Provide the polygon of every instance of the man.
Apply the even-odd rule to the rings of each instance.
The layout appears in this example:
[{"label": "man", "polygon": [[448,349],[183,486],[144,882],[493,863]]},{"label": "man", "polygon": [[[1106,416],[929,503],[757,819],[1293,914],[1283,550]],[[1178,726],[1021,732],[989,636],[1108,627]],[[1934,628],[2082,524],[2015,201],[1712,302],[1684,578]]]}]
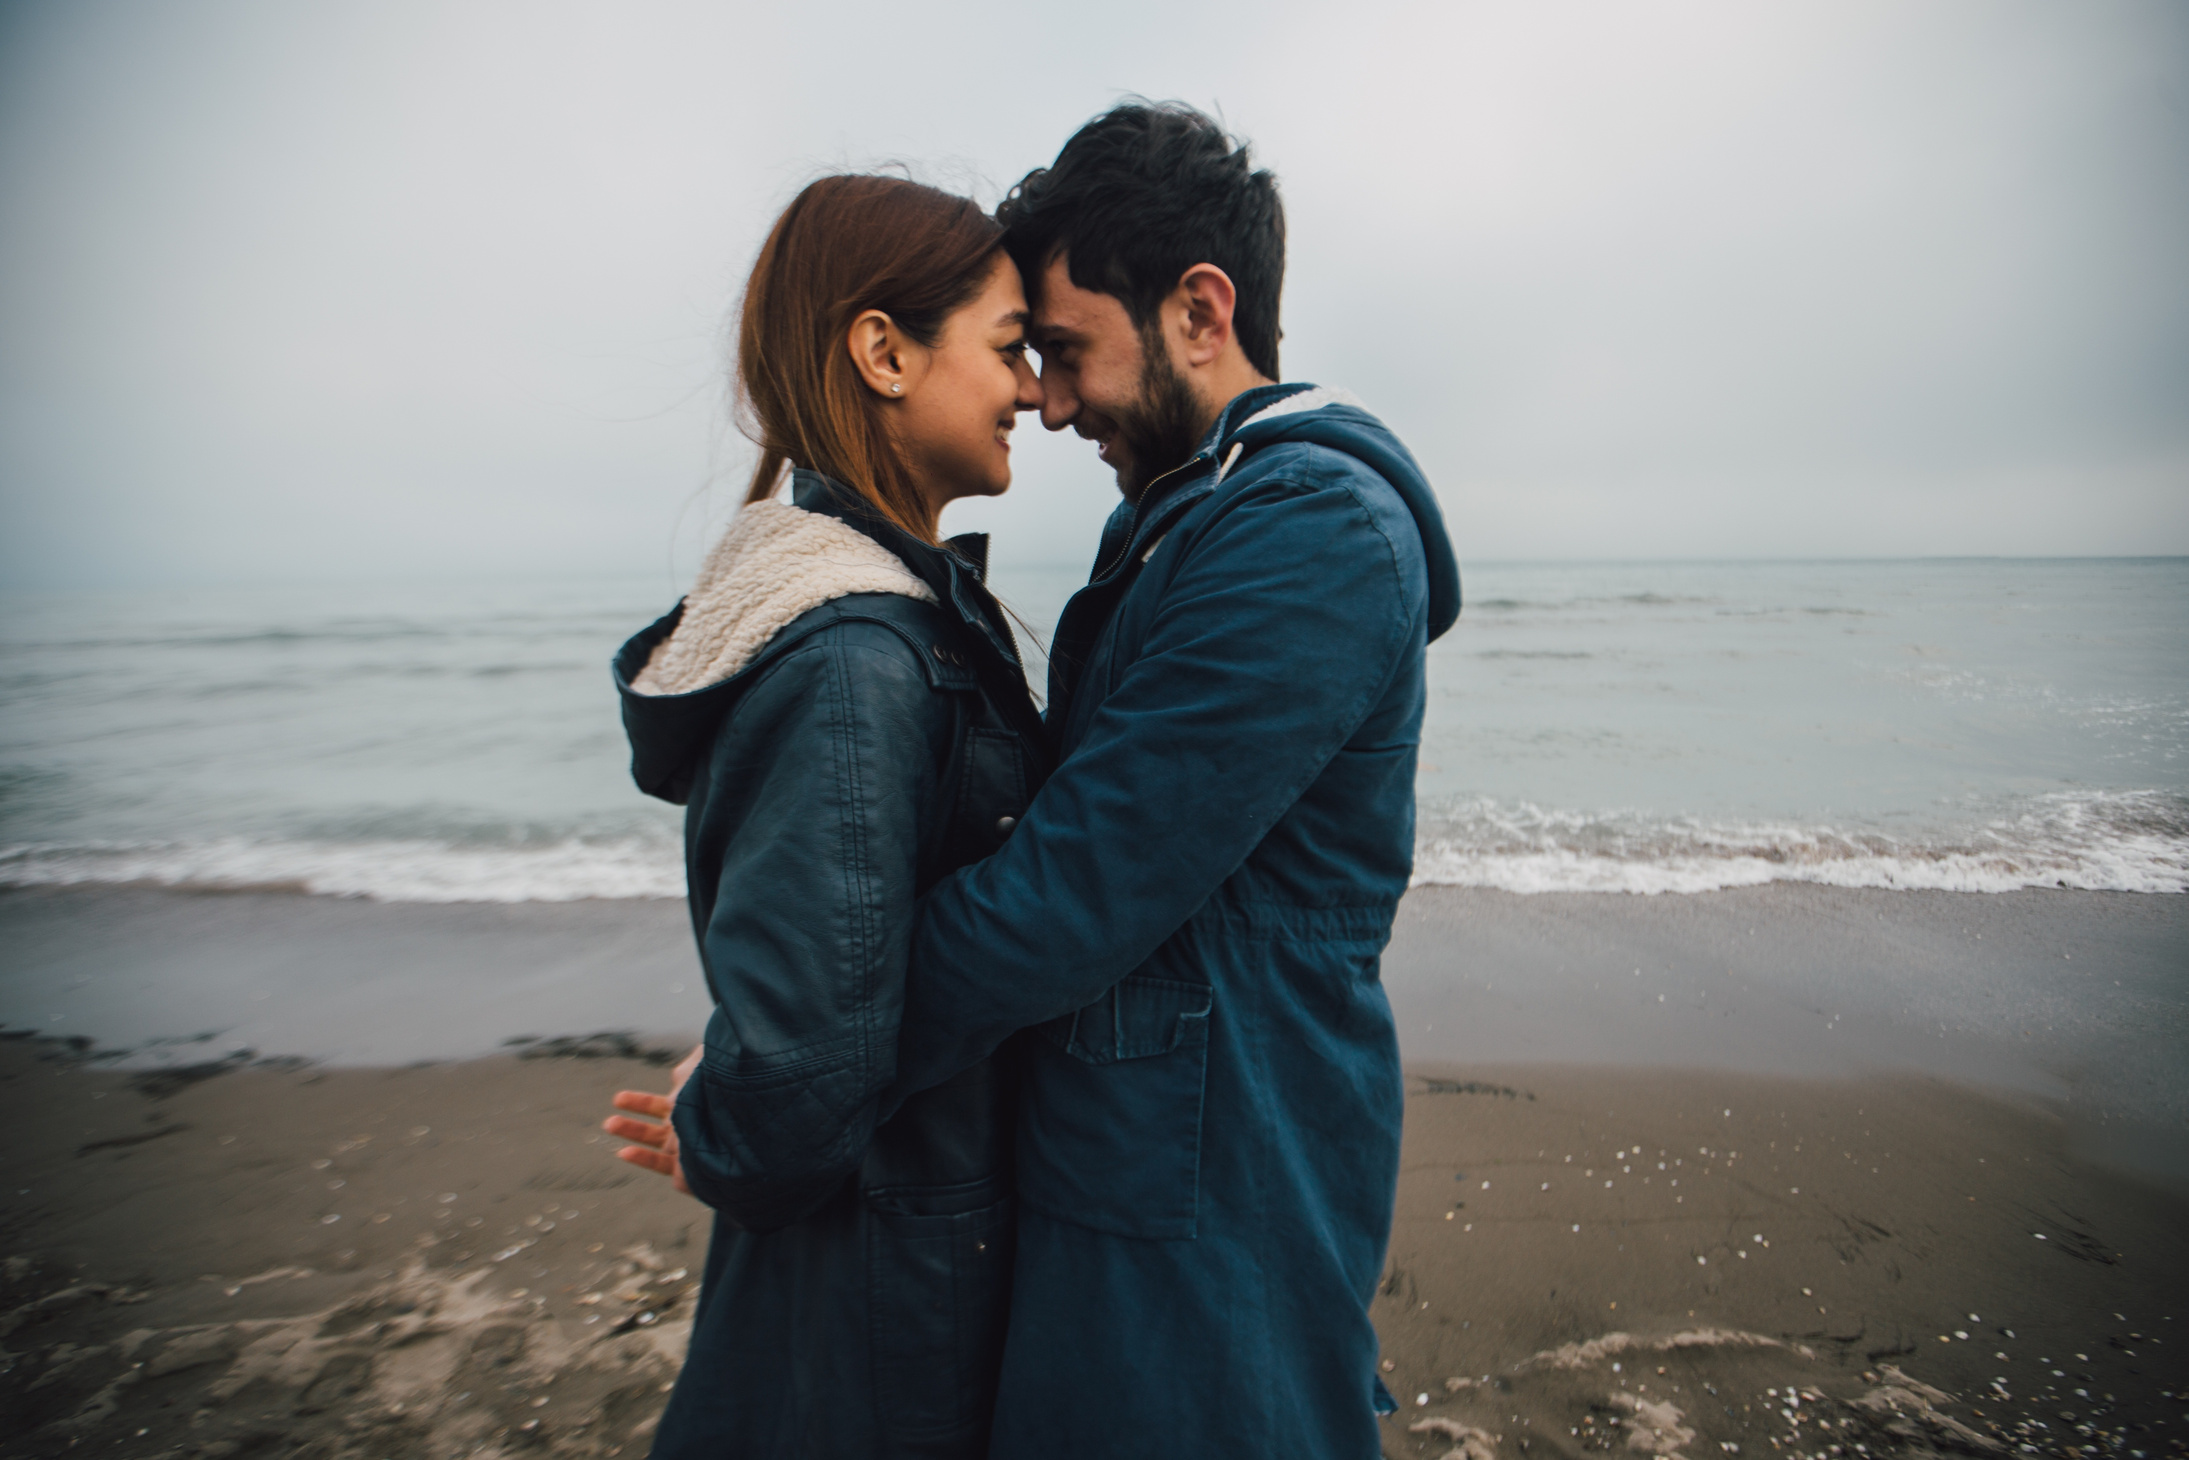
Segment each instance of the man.
[{"label": "man", "polygon": [[1184,106],[1134,103],[1093,120],[998,209],[1032,302],[1048,425],[1092,439],[1123,490],[1088,585],[1066,608],[1052,649],[1047,722],[1061,764],[996,856],[945,879],[924,902],[909,975],[897,1091],[934,1085],[1025,1030],[1016,1282],[992,1451],[997,1456],[1378,1455],[1376,1340],[1367,1318],[1392,1217],[1403,1103],[1397,1044],[1378,963],[1411,868],[1415,763],[1424,703],[1424,649],[1458,614],[1459,576],[1433,494],[1406,449],[1372,416],[1337,392],[1277,382],[1284,225],[1275,183],[1213,121]]}]

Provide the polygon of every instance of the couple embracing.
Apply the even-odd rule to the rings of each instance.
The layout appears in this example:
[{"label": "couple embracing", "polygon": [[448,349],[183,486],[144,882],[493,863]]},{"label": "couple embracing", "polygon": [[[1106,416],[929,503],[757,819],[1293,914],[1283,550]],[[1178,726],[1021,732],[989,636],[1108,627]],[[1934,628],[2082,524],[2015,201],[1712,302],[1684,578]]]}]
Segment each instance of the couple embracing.
[{"label": "couple embracing", "polygon": [[[886,176],[825,177],[791,203],[763,247],[744,300],[736,371],[763,453],[748,499],[679,608],[629,642],[614,661],[640,788],[685,806],[690,911],[715,1010],[671,1097],[624,1092],[608,1126],[717,1213],[689,1353],[655,1437],[656,1456],[1376,1456],[1384,1394],[1369,1315],[1394,1205],[1402,1105],[1398,1045],[1378,966],[1410,870],[1425,648],[1458,614],[1458,571],[1430,488],[1398,439],[1342,392],[1278,382],[1284,223],[1275,181],[1209,118],[1182,106],[1128,104],[1091,122],[988,217],[970,201]],[[986,540],[936,536],[949,501],[1006,490],[1012,423],[1023,410],[1096,442],[1124,497],[1054,635],[1045,713],[1032,704],[1009,621],[984,584]]]}]

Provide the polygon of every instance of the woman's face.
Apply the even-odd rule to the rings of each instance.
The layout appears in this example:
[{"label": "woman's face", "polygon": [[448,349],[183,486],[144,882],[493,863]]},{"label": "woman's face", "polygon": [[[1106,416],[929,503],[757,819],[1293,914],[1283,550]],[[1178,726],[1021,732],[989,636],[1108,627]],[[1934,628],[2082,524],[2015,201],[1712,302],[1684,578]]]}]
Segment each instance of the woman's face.
[{"label": "woman's face", "polygon": [[1042,400],[1040,384],[1026,356],[1027,305],[1016,265],[1000,252],[978,296],[949,316],[933,348],[911,351],[918,358],[906,361],[905,388],[888,413],[892,432],[919,487],[938,516],[944,505],[960,497],[1001,495],[1011,482],[1009,437],[1019,412],[1038,409]]}]

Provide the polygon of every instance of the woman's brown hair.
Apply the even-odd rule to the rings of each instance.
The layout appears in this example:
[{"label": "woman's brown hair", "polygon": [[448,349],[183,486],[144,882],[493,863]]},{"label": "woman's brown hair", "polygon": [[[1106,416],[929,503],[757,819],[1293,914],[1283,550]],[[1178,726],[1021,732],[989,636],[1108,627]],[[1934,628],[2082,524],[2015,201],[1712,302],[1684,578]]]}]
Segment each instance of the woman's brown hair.
[{"label": "woman's brown hair", "polygon": [[1001,228],[972,201],[898,177],[838,174],[808,185],[781,215],[763,246],[746,289],[738,329],[737,389],[748,432],[762,451],[746,502],[772,497],[786,464],[820,472],[858,491],[883,517],[925,541],[934,540],[935,519],[883,425],[883,403],[860,378],[846,344],[851,322],[866,310],[879,310],[921,345],[935,345],[948,315],[977,296],[1001,248]]}]

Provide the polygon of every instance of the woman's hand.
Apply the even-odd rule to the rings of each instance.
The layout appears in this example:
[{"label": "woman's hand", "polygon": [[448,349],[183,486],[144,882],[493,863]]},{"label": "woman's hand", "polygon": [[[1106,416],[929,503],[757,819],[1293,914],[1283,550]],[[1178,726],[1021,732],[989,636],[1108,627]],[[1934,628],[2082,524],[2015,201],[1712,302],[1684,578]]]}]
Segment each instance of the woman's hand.
[{"label": "woman's hand", "polygon": [[677,1140],[670,1119],[678,1094],[698,1064],[704,1047],[696,1046],[672,1071],[672,1084],[666,1096],[645,1091],[625,1090],[616,1093],[612,1102],[617,1109],[653,1118],[645,1121],[616,1115],[603,1121],[604,1131],[639,1144],[622,1147],[616,1154],[621,1159],[671,1177],[678,1191],[690,1194],[677,1157]]}]

